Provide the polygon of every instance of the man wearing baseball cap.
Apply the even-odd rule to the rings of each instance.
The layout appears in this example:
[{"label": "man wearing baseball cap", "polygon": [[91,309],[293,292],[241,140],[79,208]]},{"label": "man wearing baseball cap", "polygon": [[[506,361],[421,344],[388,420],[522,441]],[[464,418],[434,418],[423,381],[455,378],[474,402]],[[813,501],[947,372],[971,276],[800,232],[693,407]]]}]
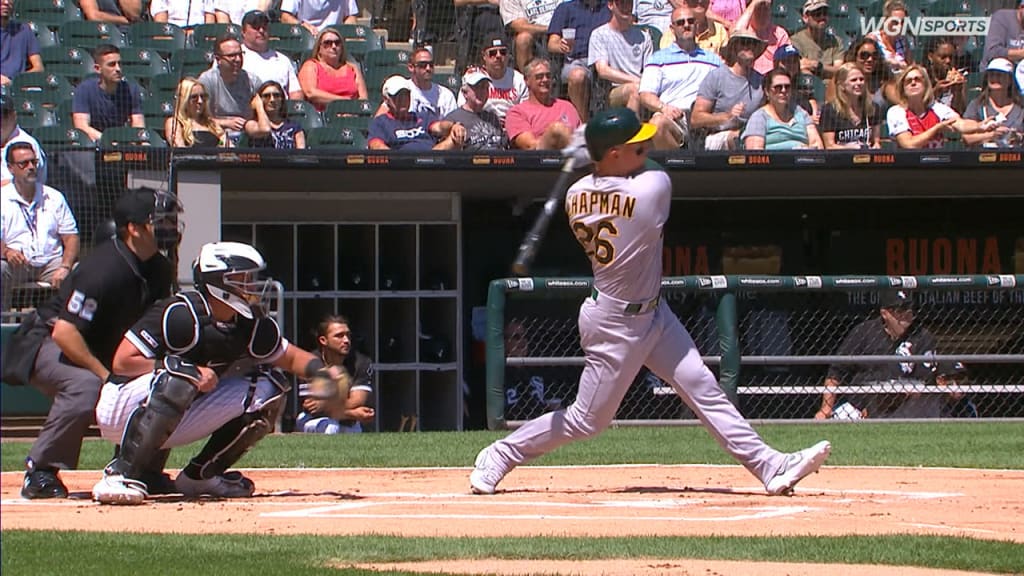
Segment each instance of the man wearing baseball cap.
[{"label": "man wearing baseball cap", "polygon": [[988,32],[986,37],[983,61],[986,64],[994,58],[1005,58],[1016,64],[1024,60],[1024,0],[1019,0],[1015,9],[1004,9],[995,11],[990,18]]},{"label": "man wearing baseball cap", "polygon": [[263,82],[276,81],[285,91],[290,100],[304,100],[304,95],[297,76],[294,64],[288,56],[269,47],[269,36],[268,31],[271,20],[268,14],[260,10],[250,10],[242,18],[242,69]]},{"label": "man wearing baseball cap", "polygon": [[762,75],[753,69],[753,64],[765,50],[767,44],[752,31],[745,29],[734,30],[722,54],[725,65],[714,69],[703,79],[694,102],[690,123],[691,131],[697,130],[704,134],[704,149],[709,150],[735,149],[741,131],[750,117],[762,104],[764,93]]},{"label": "man wearing baseball cap", "polygon": [[799,52],[801,56],[800,67],[803,73],[815,75],[823,79],[831,78],[838,66],[842,64],[844,53],[844,47],[843,42],[829,31],[829,8],[827,0],[807,0],[804,4],[802,10],[802,17],[805,27],[790,37],[790,42]]},{"label": "man wearing baseball cap", "polygon": [[530,420],[513,433],[480,450],[469,478],[473,493],[493,494],[504,477],[519,465],[553,451],[564,444],[596,436],[611,424],[629,388],[643,366],[669,381],[679,396],[692,408],[720,445],[761,481],[768,495],[788,494],[799,481],[820,468],[832,448],[827,441],[788,455],[768,446],[731,403],[710,370],[704,364],[692,338],[665,301],[661,299],[663,232],[671,207],[672,182],[667,174],[647,158],[656,127],[642,122],[629,108],[612,108],[595,113],[582,132],[593,163],[593,173],[582,177],[565,192],[565,208],[569,226],[592,264],[593,290],[580,306],[578,327],[585,360],[574,403]]},{"label": "man wearing baseball cap", "polygon": [[[482,70],[490,80],[490,89],[486,108],[496,114],[501,120],[503,124],[508,110],[514,105],[525,100],[528,96],[528,89],[523,74],[508,65],[509,61],[510,48],[503,34],[492,34],[485,39],[480,51]],[[458,101],[460,106],[465,102],[460,94]]]},{"label": "man wearing baseball cap", "polygon": [[421,114],[410,110],[413,86],[411,81],[399,75],[395,75],[386,79],[382,87],[382,94],[388,111],[374,117],[369,124],[368,133],[368,147],[372,150],[391,150],[414,151],[461,149],[465,140],[465,129],[462,125],[440,120],[428,112]]},{"label": "man wearing baseball cap", "polygon": [[464,126],[466,131],[465,149],[477,151],[484,150],[508,150],[508,139],[502,127],[501,120],[494,112],[486,109],[491,83],[489,77],[478,69],[470,69],[463,77],[459,95],[462,105],[447,115],[444,120]]}]

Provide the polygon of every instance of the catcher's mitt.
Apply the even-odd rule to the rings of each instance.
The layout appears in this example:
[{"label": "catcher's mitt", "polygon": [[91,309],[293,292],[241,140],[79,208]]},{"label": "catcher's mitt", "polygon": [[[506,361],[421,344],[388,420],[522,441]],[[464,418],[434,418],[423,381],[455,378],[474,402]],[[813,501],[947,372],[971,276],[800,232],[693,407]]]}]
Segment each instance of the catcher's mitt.
[{"label": "catcher's mitt", "polygon": [[337,378],[332,377],[330,370],[326,368],[320,369],[316,373],[309,381],[307,391],[309,397],[320,399],[347,399],[351,382],[351,377],[345,368],[340,366],[334,367],[338,374]]}]

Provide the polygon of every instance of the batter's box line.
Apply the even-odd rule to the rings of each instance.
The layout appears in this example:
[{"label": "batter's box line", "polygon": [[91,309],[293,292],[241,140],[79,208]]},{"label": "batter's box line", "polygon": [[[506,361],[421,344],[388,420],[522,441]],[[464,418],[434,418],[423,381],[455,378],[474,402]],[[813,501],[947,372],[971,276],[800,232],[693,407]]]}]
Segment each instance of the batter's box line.
[{"label": "batter's box line", "polygon": [[970,532],[990,534],[997,534],[1000,532],[992,530],[972,528],[960,527],[937,524],[917,523],[904,522],[900,524],[913,527],[937,530],[959,532]]}]

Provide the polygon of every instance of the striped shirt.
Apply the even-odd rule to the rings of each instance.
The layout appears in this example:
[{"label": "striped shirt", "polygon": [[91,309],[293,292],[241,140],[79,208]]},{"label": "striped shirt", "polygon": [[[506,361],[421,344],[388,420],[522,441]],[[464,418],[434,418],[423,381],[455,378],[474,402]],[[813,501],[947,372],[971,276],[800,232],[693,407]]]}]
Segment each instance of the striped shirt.
[{"label": "striped shirt", "polygon": [[656,94],[662,102],[684,110],[689,110],[696,98],[698,90],[704,78],[713,70],[724,64],[718,55],[698,47],[692,52],[687,52],[675,44],[654,53],[642,72],[639,88],[639,92],[650,92]]}]

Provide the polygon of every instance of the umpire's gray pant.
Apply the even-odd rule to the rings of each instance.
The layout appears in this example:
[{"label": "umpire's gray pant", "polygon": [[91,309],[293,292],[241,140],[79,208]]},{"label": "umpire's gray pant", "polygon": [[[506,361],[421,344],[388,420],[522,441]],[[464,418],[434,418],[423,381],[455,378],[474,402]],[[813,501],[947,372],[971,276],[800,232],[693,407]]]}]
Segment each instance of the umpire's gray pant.
[{"label": "umpire's gray pant", "polygon": [[73,469],[78,465],[83,439],[89,427],[95,420],[95,409],[102,383],[99,377],[90,371],[70,364],[66,359],[62,361],[60,347],[48,336],[43,342],[36,360],[30,383],[53,401],[46,420],[38,437],[28,454],[37,466]]}]

